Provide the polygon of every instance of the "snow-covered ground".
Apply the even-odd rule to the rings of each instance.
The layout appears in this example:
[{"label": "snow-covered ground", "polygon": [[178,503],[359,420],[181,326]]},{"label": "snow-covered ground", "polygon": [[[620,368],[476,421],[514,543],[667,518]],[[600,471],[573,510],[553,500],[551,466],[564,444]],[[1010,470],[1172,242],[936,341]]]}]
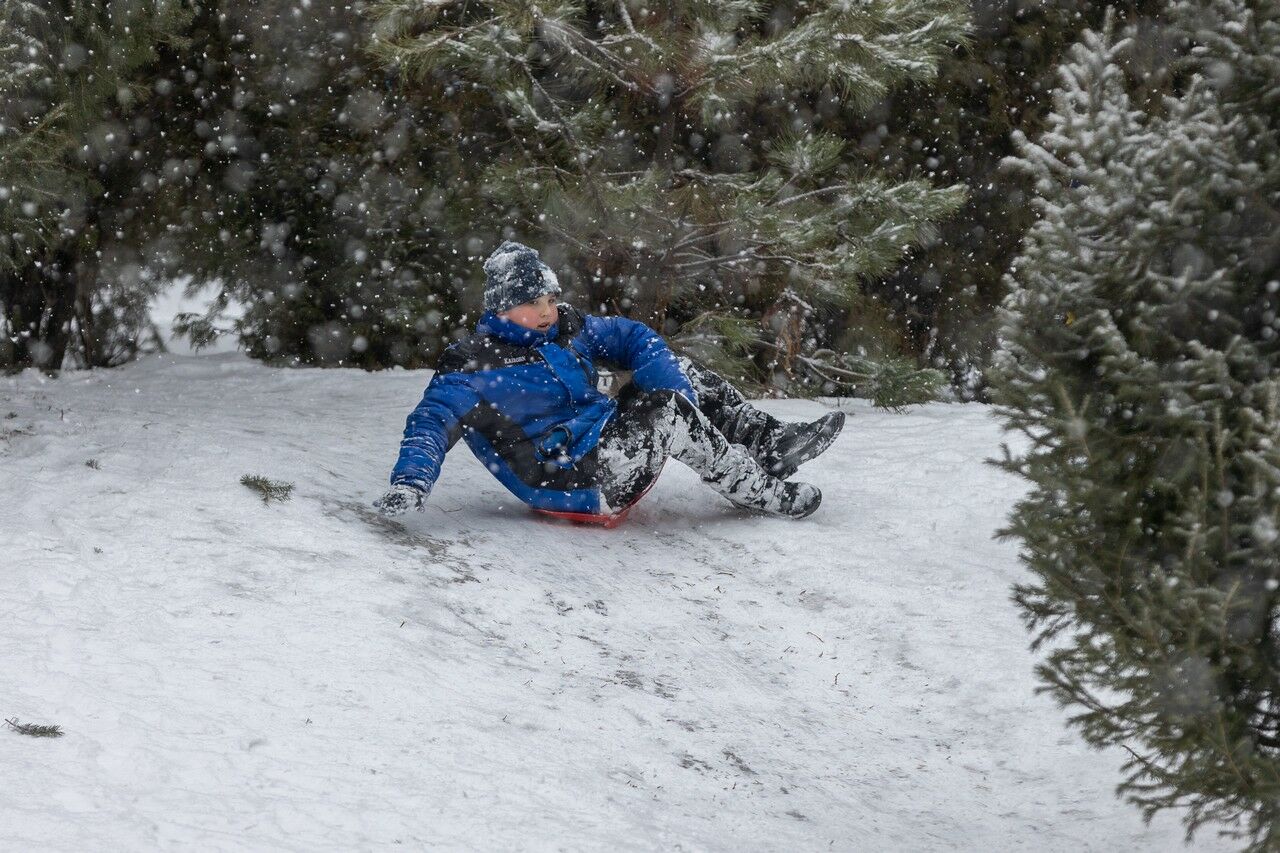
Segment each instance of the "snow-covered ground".
[{"label": "snow-covered ground", "polygon": [[[229,352],[208,357],[155,356],[121,370],[0,379],[0,488],[8,500],[0,527],[0,716],[64,727],[61,740],[25,738],[0,723],[0,850],[360,850],[386,847],[479,850],[906,850],[1167,851],[1181,847],[1182,829],[1170,814],[1145,827],[1134,809],[1112,797],[1122,755],[1086,750],[1049,699],[1034,695],[1033,657],[1008,592],[1020,575],[1015,546],[991,539],[1022,485],[984,462],[1002,438],[985,406],[936,404],[894,416],[854,402],[844,435],[825,457],[801,469],[826,495],[817,516],[798,522],[741,515],[675,462],[623,527],[612,531],[541,520],[517,505],[460,444],[423,514],[385,523],[367,505],[382,491],[404,421],[430,373],[271,369]],[[267,506],[237,480],[248,472],[297,484],[292,501]],[[819,403],[786,400],[763,405],[790,419],[817,416]],[[1203,833],[1196,849],[1232,849]]]}]

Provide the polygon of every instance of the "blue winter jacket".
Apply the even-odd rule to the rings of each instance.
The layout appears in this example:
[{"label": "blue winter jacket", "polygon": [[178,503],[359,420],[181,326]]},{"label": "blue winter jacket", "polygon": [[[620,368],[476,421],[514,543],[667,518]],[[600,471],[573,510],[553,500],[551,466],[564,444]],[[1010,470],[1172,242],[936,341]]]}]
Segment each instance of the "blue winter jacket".
[{"label": "blue winter jacket", "polygon": [[632,382],[642,391],[672,389],[697,404],[695,392],[665,342],[645,324],[623,318],[583,315],[568,305],[560,305],[558,322],[545,333],[529,330],[489,312],[480,317],[475,334],[447,348],[421,402],[409,416],[391,482],[429,490],[438,477],[446,453],[461,436],[478,459],[516,496],[534,508],[593,513],[601,511],[594,452],[602,431],[616,411],[616,401],[597,390],[597,360],[634,372]]}]

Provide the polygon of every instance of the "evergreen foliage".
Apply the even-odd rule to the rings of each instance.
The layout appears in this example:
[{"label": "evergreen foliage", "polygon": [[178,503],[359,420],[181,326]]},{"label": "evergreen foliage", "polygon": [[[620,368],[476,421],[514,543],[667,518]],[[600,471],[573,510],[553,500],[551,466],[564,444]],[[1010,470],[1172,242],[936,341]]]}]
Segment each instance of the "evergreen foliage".
[{"label": "evergreen foliage", "polygon": [[838,351],[824,348],[809,352],[801,351],[800,342],[785,335],[766,335],[758,322],[709,310],[686,324],[671,342],[674,348],[724,376],[730,377],[739,388],[759,395],[774,390],[788,391],[787,375],[776,373],[772,386],[761,383],[753,373],[743,371],[743,364],[760,350],[779,352],[776,360],[797,363],[824,393],[836,396],[858,396],[870,399],[875,406],[895,410],[936,399],[947,380],[945,373],[932,369],[920,369],[911,358],[886,354],[873,359],[850,351]]},{"label": "evergreen foliage", "polygon": [[180,43],[180,32],[192,15],[180,0],[154,0],[108,4],[75,0],[35,3],[25,0],[4,0],[0,6],[0,366],[60,369],[69,346],[84,366],[115,364],[134,355],[147,331],[146,304],[152,293],[131,264],[118,264],[114,245],[127,237],[129,207],[122,201],[132,193],[140,150],[148,128],[132,122],[147,94],[146,79],[160,45]]},{"label": "evergreen foliage", "polygon": [[269,504],[270,500],[285,501],[290,499],[294,487],[293,484],[280,481],[274,481],[260,475],[252,475],[246,474],[241,477],[240,482],[244,486],[258,493],[262,498],[264,504]]},{"label": "evergreen foliage", "polygon": [[1277,96],[1280,92],[1280,3],[1270,0],[1171,2],[1168,20],[1190,47],[1177,94],[1149,103],[1134,97],[1124,73],[1136,48],[1133,38],[1116,38],[1114,23],[1086,35],[1064,64],[1045,133],[1035,142],[1017,135],[1018,157],[1011,163],[1033,182],[1037,217],[1010,274],[991,388],[1008,428],[1023,433],[1026,449],[1007,451],[1003,466],[1026,477],[1034,488],[1016,508],[1003,535],[1018,537],[1034,580],[1016,587],[1015,598],[1045,658],[1039,670],[1046,689],[1073,712],[1072,721],[1092,745],[1123,745],[1131,754],[1121,791],[1150,814],[1183,805],[1189,833],[1209,821],[1240,819],[1254,850],[1280,847],[1280,652],[1274,627],[1280,610],[1280,379],[1280,185]]},{"label": "evergreen foliage", "polygon": [[[362,20],[347,4],[316,4],[301,16],[295,3],[224,0],[205,4],[192,30],[193,49],[174,60],[172,73],[160,81],[157,120],[165,125],[170,148],[165,167],[146,178],[155,196],[160,223],[149,253],[149,266],[189,276],[192,291],[213,284],[219,288],[207,314],[180,317],[180,329],[201,345],[226,331],[236,334],[251,356],[289,363],[374,367],[430,365],[465,312],[463,293],[474,264],[466,255],[484,247],[472,233],[492,231],[489,214],[472,200],[473,190],[459,175],[458,161],[472,156],[432,114],[418,111],[361,62]],[[244,310],[234,321],[224,316],[231,305]]]},{"label": "evergreen foliage", "polygon": [[892,177],[964,182],[969,194],[963,209],[940,223],[937,237],[913,249],[904,264],[867,284],[868,299],[843,321],[848,346],[884,347],[886,339],[906,354],[946,370],[956,391],[965,399],[984,396],[983,372],[994,348],[997,306],[1005,293],[1002,278],[1035,216],[1028,201],[1032,188],[1023,174],[1000,169],[1001,160],[1013,153],[1012,131],[1037,136],[1047,115],[1058,63],[1083,29],[1100,26],[1108,9],[1144,27],[1144,51],[1131,58],[1131,74],[1142,75],[1150,87],[1160,86],[1167,47],[1153,19],[1162,4],[1154,0],[1031,0],[1015,3],[981,0],[973,3],[974,31],[966,44],[942,57],[936,79],[897,90],[865,112],[835,111],[819,98],[801,107],[817,127],[847,139]]},{"label": "evergreen foliage", "polygon": [[13,730],[18,733],[33,737],[58,738],[64,734],[59,725],[53,725],[22,723],[18,720],[6,718],[5,723]]},{"label": "evergreen foliage", "polygon": [[864,3],[638,3],[421,2],[384,0],[373,7],[375,56],[436,109],[457,116],[463,136],[481,132],[495,143],[490,155],[468,166],[514,235],[536,240],[563,281],[595,307],[636,317],[669,334],[708,311],[765,322],[762,330],[773,343],[761,381],[833,392],[834,387],[789,355],[796,349],[772,334],[780,329],[819,361],[826,318],[860,299],[862,281],[890,270],[908,248],[934,236],[937,224],[963,203],[963,188],[882,176],[836,135],[813,129],[795,113],[801,94],[827,91],[836,103],[865,110],[897,86],[934,76],[942,57],[966,36],[965,4],[951,0],[874,0]]}]

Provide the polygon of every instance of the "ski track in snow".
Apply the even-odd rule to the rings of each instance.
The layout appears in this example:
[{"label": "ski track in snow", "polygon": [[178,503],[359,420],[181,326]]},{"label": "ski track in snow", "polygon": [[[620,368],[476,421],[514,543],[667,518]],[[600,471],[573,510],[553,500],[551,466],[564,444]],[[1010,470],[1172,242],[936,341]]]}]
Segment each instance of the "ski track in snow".
[{"label": "ski track in snow", "polygon": [[[120,370],[0,379],[0,489],[26,499],[6,507],[0,533],[5,595],[0,600],[0,716],[62,725],[65,737],[39,741],[0,727],[0,764],[8,772],[0,812],[0,850],[172,849],[317,851],[383,848],[505,850],[911,850],[1163,851],[1182,847],[1182,829],[1172,814],[1144,826],[1136,810],[1113,797],[1122,755],[1088,750],[1036,687],[1026,635],[1008,594],[1021,575],[1015,544],[991,539],[1023,486],[983,460],[997,454],[1002,435],[987,406],[934,404],[898,416],[846,401],[851,418],[834,448],[799,473],[825,491],[819,513],[801,522],[742,515],[675,461],[625,525],[612,531],[540,519],[522,508],[459,444],[422,514],[384,522],[368,506],[384,489],[406,416],[419,399],[430,372],[269,369],[233,353],[201,358],[158,356]],[[249,472],[297,484],[292,500],[267,506],[237,480]],[[823,407],[807,400],[762,403],[780,417],[813,419]],[[1195,849],[1234,849],[1203,830]]]}]

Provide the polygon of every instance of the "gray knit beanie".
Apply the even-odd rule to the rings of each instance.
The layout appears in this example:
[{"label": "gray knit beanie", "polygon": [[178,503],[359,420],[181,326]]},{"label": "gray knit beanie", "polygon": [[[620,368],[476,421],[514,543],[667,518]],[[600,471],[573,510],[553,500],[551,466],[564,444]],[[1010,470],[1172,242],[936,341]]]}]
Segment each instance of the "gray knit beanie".
[{"label": "gray knit beanie", "polygon": [[523,303],[532,301],[545,294],[559,295],[562,289],[553,271],[539,259],[539,252],[516,241],[505,241],[488,257],[483,266],[486,275],[483,306],[485,311],[500,313]]}]

